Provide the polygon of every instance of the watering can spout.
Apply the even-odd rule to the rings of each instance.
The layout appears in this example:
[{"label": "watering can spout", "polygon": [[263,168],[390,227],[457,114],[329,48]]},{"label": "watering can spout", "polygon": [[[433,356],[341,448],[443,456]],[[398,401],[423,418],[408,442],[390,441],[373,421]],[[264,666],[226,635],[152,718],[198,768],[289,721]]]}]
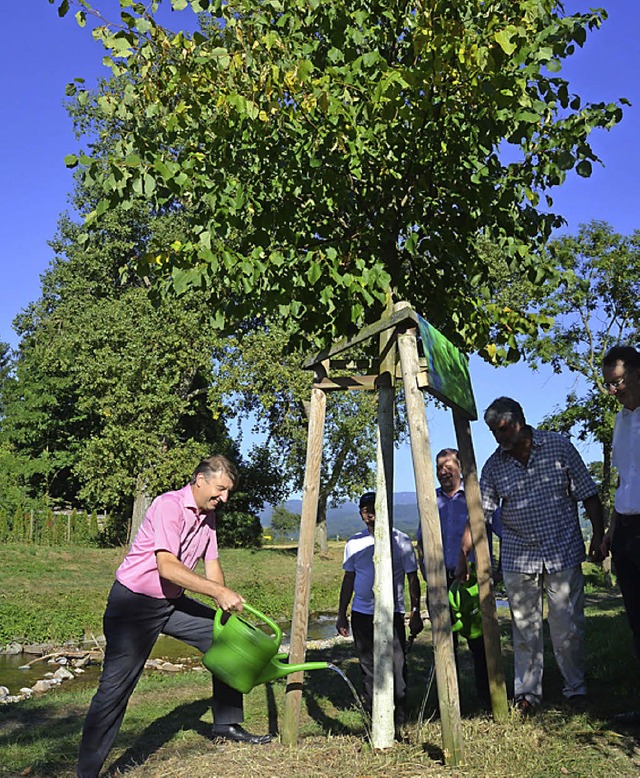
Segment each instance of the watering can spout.
[{"label": "watering can spout", "polygon": [[297,664],[290,664],[287,660],[287,654],[278,654],[266,665],[259,677],[257,683],[267,683],[284,677],[295,672],[320,669],[328,669],[329,663],[325,661],[308,662]]}]

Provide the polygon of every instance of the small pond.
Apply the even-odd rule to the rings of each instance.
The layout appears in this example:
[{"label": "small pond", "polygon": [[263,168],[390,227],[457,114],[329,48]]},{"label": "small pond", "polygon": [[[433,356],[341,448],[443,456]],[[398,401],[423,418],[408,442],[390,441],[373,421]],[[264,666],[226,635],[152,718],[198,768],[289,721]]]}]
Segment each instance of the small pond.
[{"label": "small pond", "polygon": [[[30,654],[7,655],[0,654],[0,686],[8,687],[10,694],[17,694],[22,687],[31,686],[38,680],[42,679],[47,672],[54,672],[59,665],[55,664],[49,665],[47,660],[34,662],[28,671],[17,669],[37,658]],[[163,658],[176,663],[182,658],[199,657],[199,651],[173,638],[161,636],[152,651],[151,658]],[[323,614],[309,624],[308,640],[323,640],[336,636],[335,624],[336,618],[335,614]],[[74,688],[97,687],[101,666],[94,664],[85,668],[85,672],[74,679]],[[289,642],[290,621],[279,625],[283,632],[283,642]]]}]

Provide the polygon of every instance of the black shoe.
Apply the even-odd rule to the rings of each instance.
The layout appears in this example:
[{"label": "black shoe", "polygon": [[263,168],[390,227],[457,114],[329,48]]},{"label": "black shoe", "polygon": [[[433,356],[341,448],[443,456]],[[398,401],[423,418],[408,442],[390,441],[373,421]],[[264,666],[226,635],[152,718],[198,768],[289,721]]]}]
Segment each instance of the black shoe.
[{"label": "black shoe", "polygon": [[239,724],[231,724],[227,725],[214,725],[212,729],[212,740],[215,742],[230,741],[258,745],[269,743],[272,739],[272,735],[268,734],[260,736],[249,733]]},{"label": "black shoe", "polygon": [[565,698],[565,701],[569,708],[577,713],[586,711],[588,707],[587,697],[583,694],[577,694]]}]

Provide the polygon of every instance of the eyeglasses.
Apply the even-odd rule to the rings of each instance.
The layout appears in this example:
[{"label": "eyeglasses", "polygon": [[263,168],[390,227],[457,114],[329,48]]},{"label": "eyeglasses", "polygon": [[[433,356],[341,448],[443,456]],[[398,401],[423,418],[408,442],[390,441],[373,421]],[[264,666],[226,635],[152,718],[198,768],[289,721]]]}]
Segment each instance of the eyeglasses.
[{"label": "eyeglasses", "polygon": [[604,386],[608,391],[615,390],[619,389],[623,385],[625,381],[625,377],[624,376],[612,382],[604,382]]}]

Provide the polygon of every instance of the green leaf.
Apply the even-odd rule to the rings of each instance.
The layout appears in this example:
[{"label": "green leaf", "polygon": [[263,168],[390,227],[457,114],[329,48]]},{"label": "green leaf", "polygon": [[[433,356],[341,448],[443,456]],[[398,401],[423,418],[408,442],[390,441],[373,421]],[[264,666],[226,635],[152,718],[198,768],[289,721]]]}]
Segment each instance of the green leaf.
[{"label": "green leaf", "polygon": [[576,167],[576,172],[582,177],[587,178],[591,176],[592,172],[592,163],[588,160],[581,160]]},{"label": "green leaf", "polygon": [[517,31],[514,27],[508,27],[494,34],[494,38],[506,55],[510,56],[517,49],[517,45],[511,41]]},{"label": "green leaf", "polygon": [[310,266],[307,272],[307,277],[311,285],[314,285],[318,281],[322,274],[322,270],[321,266],[319,262],[313,262]]},{"label": "green leaf", "polygon": [[64,162],[67,168],[73,168],[77,166],[78,162],[78,157],[74,154],[69,154],[64,157]]}]

